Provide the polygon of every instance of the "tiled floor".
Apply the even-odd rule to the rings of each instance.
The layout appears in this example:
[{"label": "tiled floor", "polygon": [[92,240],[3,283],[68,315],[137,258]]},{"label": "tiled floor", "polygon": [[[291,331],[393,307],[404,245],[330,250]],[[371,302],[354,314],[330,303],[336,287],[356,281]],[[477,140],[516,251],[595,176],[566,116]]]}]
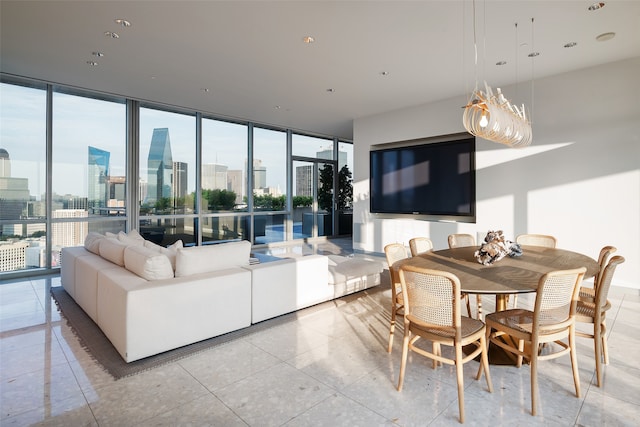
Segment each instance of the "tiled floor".
[{"label": "tiled floor", "polygon": [[[427,360],[414,354],[410,358],[403,392],[396,391],[401,347],[401,330],[391,354],[387,353],[389,290],[379,287],[323,305],[321,309],[301,312],[297,320],[231,342],[171,364],[114,382],[79,344],[49,296],[50,286],[60,286],[59,276],[0,283],[0,426],[50,425],[69,426],[205,426],[288,426],[459,425],[455,372],[450,366],[433,370]],[[595,387],[592,341],[579,338],[579,361],[582,397],[575,398],[568,356],[540,364],[541,415],[530,416],[529,368],[491,365],[494,393],[487,392],[485,380],[475,381],[476,361],[465,365],[465,398],[467,425],[637,426],[640,411],[640,299],[637,291],[613,290],[609,324],[609,345],[611,364],[605,368],[604,388]],[[485,309],[491,310],[491,300],[484,298]]]}]

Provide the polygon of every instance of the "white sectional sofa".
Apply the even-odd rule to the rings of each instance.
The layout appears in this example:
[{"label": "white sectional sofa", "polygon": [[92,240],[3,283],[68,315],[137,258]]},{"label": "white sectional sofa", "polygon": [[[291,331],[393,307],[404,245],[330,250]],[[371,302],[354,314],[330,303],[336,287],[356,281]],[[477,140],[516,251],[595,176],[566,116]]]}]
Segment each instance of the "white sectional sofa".
[{"label": "white sectional sofa", "polygon": [[249,266],[251,244],[247,241],[230,242],[212,245],[183,248],[181,242],[169,248],[164,248],[144,240],[136,231],[106,236],[89,233],[84,246],[64,248],[62,252],[61,279],[63,287],[102,330],[126,362],[130,362],[249,326],[255,323],[377,285],[380,281],[381,263],[362,264],[348,258],[311,255],[280,259]]},{"label": "white sectional sofa", "polygon": [[245,241],[189,248],[175,248],[175,273],[168,256],[147,247],[134,244],[122,245],[122,263],[116,262],[120,258],[104,259],[100,254],[100,247],[106,253],[107,247],[118,245],[111,239],[104,239],[98,246],[98,254],[89,251],[90,246],[64,248],[62,252],[61,279],[64,288],[103,331],[126,362],[136,360],[246,327],[251,325],[251,273],[248,269],[251,244]]}]

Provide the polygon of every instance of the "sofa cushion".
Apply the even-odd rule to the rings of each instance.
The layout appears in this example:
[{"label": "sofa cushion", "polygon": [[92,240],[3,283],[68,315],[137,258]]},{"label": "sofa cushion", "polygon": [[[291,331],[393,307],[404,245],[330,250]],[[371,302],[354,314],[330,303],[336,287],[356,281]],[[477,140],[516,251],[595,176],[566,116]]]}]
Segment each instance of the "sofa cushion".
[{"label": "sofa cushion", "polygon": [[130,233],[118,232],[118,240],[128,245],[144,246],[145,239],[135,230],[130,230]]},{"label": "sofa cushion", "polygon": [[165,255],[143,246],[136,246],[134,245],[125,247],[124,256],[124,265],[126,269],[147,280],[158,280],[172,278],[174,275],[169,258]]},{"label": "sofa cushion", "polygon": [[241,266],[245,266],[249,265],[249,260],[251,245],[250,241],[238,241],[211,245],[183,248],[179,248],[176,257],[176,262],[175,277],[181,277]]},{"label": "sofa cushion", "polygon": [[89,232],[85,238],[84,245],[87,250],[99,256],[99,245],[101,240],[105,238],[102,234],[95,232]]},{"label": "sofa cushion", "polygon": [[119,266],[124,266],[124,251],[127,245],[123,243],[116,239],[106,237],[101,239],[99,243],[99,253],[101,257]]},{"label": "sofa cushion", "polygon": [[164,247],[147,240],[144,241],[144,246],[157,252],[166,255],[169,259],[171,263],[173,269],[175,272],[176,258],[178,249],[183,247],[183,243],[180,239],[173,244],[168,247]]}]

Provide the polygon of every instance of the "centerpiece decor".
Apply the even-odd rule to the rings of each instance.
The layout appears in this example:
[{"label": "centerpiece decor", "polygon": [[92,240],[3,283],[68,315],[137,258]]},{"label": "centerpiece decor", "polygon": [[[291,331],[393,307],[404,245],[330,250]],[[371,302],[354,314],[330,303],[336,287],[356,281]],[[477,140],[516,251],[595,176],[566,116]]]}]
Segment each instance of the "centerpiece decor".
[{"label": "centerpiece decor", "polygon": [[479,263],[485,265],[491,265],[500,260],[506,256],[515,257],[522,255],[522,248],[518,243],[505,239],[502,230],[496,231],[489,231],[479,249],[475,251],[474,255]]}]

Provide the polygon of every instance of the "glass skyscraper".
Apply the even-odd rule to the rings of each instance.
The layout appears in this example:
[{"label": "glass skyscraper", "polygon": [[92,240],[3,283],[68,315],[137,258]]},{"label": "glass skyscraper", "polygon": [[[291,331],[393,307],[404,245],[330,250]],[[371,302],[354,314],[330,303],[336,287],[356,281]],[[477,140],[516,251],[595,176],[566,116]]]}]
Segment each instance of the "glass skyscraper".
[{"label": "glass skyscraper", "polygon": [[88,175],[87,179],[88,187],[88,207],[94,209],[94,213],[98,214],[99,208],[103,208],[107,206],[110,152],[94,147],[88,145]]},{"label": "glass skyscraper", "polygon": [[153,203],[163,198],[172,198],[173,164],[171,147],[168,128],[154,128],[148,156],[148,169],[147,194],[146,203]]}]

